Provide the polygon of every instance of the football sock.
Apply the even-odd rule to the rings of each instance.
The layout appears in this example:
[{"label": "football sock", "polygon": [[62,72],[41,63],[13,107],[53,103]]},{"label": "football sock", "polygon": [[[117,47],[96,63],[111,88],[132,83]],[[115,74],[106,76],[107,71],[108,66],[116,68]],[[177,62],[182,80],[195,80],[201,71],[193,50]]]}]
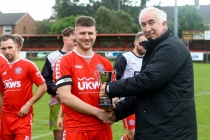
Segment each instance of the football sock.
[{"label": "football sock", "polygon": [[130,140],[130,138],[129,138],[127,133],[123,135],[120,140]]}]

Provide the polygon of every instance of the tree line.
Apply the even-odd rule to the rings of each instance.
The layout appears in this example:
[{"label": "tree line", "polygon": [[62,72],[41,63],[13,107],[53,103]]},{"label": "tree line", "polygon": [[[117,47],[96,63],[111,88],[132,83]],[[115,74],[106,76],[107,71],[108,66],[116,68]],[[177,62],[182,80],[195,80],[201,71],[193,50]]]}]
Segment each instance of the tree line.
[{"label": "tree line", "polygon": [[[97,33],[101,34],[104,33],[116,34],[119,33],[135,33],[141,31],[139,24],[138,17],[140,12],[146,5],[149,0],[90,0],[90,3],[85,5],[79,2],[79,0],[58,0],[54,8],[56,14],[53,20],[46,19],[42,21],[37,21],[36,29],[34,32],[38,34],[60,34],[63,29],[68,26],[74,26],[75,19],[79,16],[84,15],[90,16],[94,17],[96,21],[96,25]],[[205,20],[201,12],[194,6],[187,5],[182,7],[178,10],[178,27],[179,37],[181,37],[182,30],[206,30],[210,29],[209,24]],[[168,20],[168,26],[173,29],[174,25],[174,19]],[[141,5],[133,5],[129,4],[133,1],[140,1]],[[161,8],[159,5],[153,5],[156,7]]]}]

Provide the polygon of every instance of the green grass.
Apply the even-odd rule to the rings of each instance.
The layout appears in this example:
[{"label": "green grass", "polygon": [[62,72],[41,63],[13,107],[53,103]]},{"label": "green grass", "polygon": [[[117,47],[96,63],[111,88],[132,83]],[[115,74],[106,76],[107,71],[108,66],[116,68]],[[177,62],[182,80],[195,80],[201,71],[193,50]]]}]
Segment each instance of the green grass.
[{"label": "green grass", "polygon": [[[210,111],[209,107],[210,99],[210,85],[209,87],[210,79],[210,64],[200,63],[194,63],[194,67],[195,93],[196,106],[197,114],[198,134],[198,139],[201,140],[209,140],[210,136],[209,129],[210,131]],[[33,136],[33,140],[53,140],[52,130],[51,132],[49,129],[48,117],[49,115],[49,108],[48,104],[50,97],[47,93],[34,105],[34,113]],[[112,125],[113,133],[113,140],[120,140],[120,138],[125,132],[124,128],[123,130],[123,125],[121,121],[117,122]],[[44,61],[42,60],[37,60],[35,61],[34,61],[38,66],[41,71]]]},{"label": "green grass", "polygon": [[210,111],[209,107],[210,99],[210,85],[209,87],[210,79],[210,64],[204,63],[206,64],[200,63],[195,63],[194,66],[194,73],[195,93],[196,107],[197,115],[198,133],[198,139],[201,140],[209,140],[210,136],[209,129],[210,131]]}]

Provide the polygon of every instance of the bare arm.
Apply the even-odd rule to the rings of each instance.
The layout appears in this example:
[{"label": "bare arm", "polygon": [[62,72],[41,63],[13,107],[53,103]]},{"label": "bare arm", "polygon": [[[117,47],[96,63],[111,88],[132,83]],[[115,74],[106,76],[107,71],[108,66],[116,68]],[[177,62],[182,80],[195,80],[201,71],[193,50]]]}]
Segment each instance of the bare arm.
[{"label": "bare arm", "polygon": [[78,111],[78,112],[94,116],[98,118],[99,119],[104,121],[109,119],[108,117],[110,112],[106,112],[102,109],[100,109],[89,104],[88,104],[80,99],[76,96],[74,95],[70,92],[71,90],[71,85],[67,85],[65,86],[59,87],[57,91],[60,99],[62,103],[76,111]]},{"label": "bare arm", "polygon": [[19,113],[18,114],[19,117],[22,117],[26,115],[27,114],[28,114],[30,107],[40,99],[44,94],[47,90],[47,87],[45,82],[43,83],[40,85],[39,85],[37,89],[33,95],[33,97],[27,102],[26,103],[23,107],[22,105],[22,108],[21,108]]},{"label": "bare arm", "polygon": [[0,96],[3,97],[4,93],[2,92],[0,92]]}]

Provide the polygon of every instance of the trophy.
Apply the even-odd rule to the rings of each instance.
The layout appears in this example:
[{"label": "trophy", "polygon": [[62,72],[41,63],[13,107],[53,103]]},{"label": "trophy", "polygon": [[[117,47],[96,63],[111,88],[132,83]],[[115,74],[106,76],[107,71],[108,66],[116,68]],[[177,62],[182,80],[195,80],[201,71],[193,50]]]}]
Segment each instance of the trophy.
[{"label": "trophy", "polygon": [[[96,70],[95,72],[95,76],[98,81],[102,84],[105,82],[111,82],[115,80],[116,76],[116,72],[115,70],[111,71],[100,71]],[[108,97],[100,97],[99,100],[99,106],[104,107],[111,107],[113,106],[112,99]]]}]

